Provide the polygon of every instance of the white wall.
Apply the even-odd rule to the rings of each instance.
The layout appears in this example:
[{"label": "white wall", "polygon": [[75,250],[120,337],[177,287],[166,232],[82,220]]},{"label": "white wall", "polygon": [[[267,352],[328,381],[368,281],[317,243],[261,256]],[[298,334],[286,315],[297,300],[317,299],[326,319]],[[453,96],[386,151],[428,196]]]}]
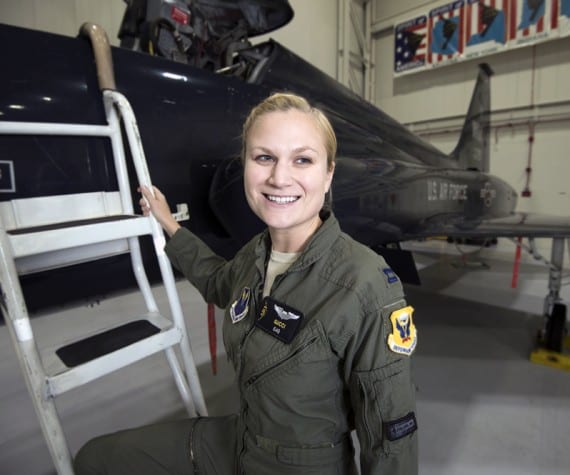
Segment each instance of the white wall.
[{"label": "white wall", "polygon": [[[570,165],[570,60],[570,38],[559,39],[536,45],[535,52],[530,46],[448,66],[395,78],[393,74],[394,25],[426,13],[432,8],[443,5],[446,1],[398,0],[374,0],[374,23],[379,32],[375,37],[375,104],[395,118],[409,125],[422,136],[444,151],[451,151],[458,140],[460,126],[468,107],[477,72],[477,63],[486,61],[496,73],[492,78],[492,122],[503,126],[492,129],[491,171],[514,186],[519,193],[525,188],[526,180],[525,170],[529,153],[529,120],[537,120],[532,150],[531,197],[519,197],[519,210],[569,216],[570,212]],[[549,242],[540,241],[541,249],[549,256]],[[514,127],[504,125],[510,120],[524,123]],[[440,130],[435,134],[425,133],[431,128]],[[533,70],[533,53],[536,63]],[[558,119],[551,123],[554,114]]]},{"label": "white wall", "polygon": [[13,25],[55,33],[71,36],[76,36],[81,25],[85,22],[91,22],[99,24],[107,33],[110,42],[114,45],[118,44],[117,35],[126,5],[121,0],[0,0],[0,22]]},{"label": "white wall", "polygon": [[[267,35],[260,36],[259,40],[271,38],[277,41],[332,77],[336,78],[337,60],[337,25],[338,19],[337,0],[288,0],[294,11],[294,17],[288,25]],[[257,43],[259,38],[254,38],[252,42]]]}]

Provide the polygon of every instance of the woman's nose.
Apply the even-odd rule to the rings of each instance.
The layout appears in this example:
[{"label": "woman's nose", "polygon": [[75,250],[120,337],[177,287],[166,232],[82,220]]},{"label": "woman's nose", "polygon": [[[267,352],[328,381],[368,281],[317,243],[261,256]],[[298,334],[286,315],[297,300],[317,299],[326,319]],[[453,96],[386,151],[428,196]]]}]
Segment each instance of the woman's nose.
[{"label": "woman's nose", "polygon": [[291,172],[287,163],[281,160],[277,160],[271,169],[271,173],[269,177],[269,182],[274,186],[282,187],[291,184]]}]

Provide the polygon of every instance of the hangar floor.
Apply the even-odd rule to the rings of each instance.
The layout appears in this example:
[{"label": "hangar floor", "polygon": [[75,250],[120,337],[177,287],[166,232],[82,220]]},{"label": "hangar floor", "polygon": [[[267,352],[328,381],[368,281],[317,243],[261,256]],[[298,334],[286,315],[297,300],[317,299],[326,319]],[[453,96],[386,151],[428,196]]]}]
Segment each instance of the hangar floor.
[{"label": "hangar floor", "polygon": [[[421,266],[422,287],[405,287],[409,301],[416,309],[415,317],[420,339],[414,360],[420,431],[420,475],[563,475],[570,471],[570,373],[529,363],[528,356],[541,321],[538,316],[546,289],[545,268],[523,264],[518,291],[510,289],[511,262],[487,259],[486,266],[449,256],[444,258],[432,250],[419,249],[415,255]],[[155,356],[58,397],[57,405],[71,450],[75,452],[87,439],[99,434],[169,418],[183,417],[184,413],[164,356]],[[43,439],[5,326],[0,327],[0,473],[7,475],[46,475],[55,473]],[[192,344],[210,414],[226,414],[237,407],[233,376],[221,349],[221,314],[217,314],[218,332],[218,374],[212,375],[209,359],[205,305],[194,289],[182,281],[179,286],[191,335]],[[49,346],[72,334],[88,331],[93,318],[112,319],[124,313],[135,313],[140,303],[136,294],[106,300],[95,306],[64,310],[55,314],[34,317],[33,326],[40,346]]]}]

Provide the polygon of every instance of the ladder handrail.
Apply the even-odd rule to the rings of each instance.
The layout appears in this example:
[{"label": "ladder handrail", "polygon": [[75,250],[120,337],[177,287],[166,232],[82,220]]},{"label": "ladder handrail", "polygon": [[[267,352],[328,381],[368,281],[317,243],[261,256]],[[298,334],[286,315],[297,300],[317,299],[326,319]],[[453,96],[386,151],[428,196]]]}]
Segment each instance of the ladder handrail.
[{"label": "ladder handrail", "polygon": [[[102,90],[106,111],[111,125],[119,124],[117,110],[121,114],[139,184],[153,189],[140,135],[132,107],[124,95],[115,90],[115,83],[110,45],[105,32],[101,27],[91,23],[84,23],[79,32],[89,37],[94,52],[100,89]],[[198,381],[198,376],[189,344],[189,340],[171,266],[164,252],[165,239],[163,230],[151,214],[150,219],[154,246],[163,280],[168,297],[173,319],[185,334],[181,346],[181,350],[187,377],[191,383],[190,391],[194,400],[185,401],[189,411],[195,407],[199,415],[208,415],[202,391]],[[123,148],[116,145],[121,138],[120,133],[115,133],[112,138],[117,176],[125,213],[132,209],[132,204]],[[143,266],[138,239],[133,239],[131,256],[137,281],[149,308],[157,308]],[[176,375],[176,382],[184,381],[172,364],[171,366]],[[187,393],[186,388],[178,386],[182,395]],[[121,129],[117,126],[116,131]]]},{"label": "ladder handrail", "polygon": [[99,85],[101,90],[109,89],[114,90],[116,89],[110,44],[106,32],[97,24],[86,22],[80,28],[80,34],[89,38],[94,53],[97,71]]}]

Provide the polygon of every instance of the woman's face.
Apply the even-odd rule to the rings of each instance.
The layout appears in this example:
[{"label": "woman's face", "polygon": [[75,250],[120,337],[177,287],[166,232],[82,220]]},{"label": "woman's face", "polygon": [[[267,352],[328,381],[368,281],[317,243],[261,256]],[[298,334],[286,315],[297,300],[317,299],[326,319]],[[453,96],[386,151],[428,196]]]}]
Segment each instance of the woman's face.
[{"label": "woman's face", "polygon": [[[285,112],[280,111],[263,114],[253,123],[246,138],[246,146],[244,176],[244,183],[247,200],[252,210],[268,227],[274,242],[276,237],[283,238],[295,245],[302,246],[320,225],[319,212],[323,206],[325,194],[330,187],[334,170],[328,168],[323,136],[312,115],[293,109]],[[280,249],[291,252],[301,249]]]}]

